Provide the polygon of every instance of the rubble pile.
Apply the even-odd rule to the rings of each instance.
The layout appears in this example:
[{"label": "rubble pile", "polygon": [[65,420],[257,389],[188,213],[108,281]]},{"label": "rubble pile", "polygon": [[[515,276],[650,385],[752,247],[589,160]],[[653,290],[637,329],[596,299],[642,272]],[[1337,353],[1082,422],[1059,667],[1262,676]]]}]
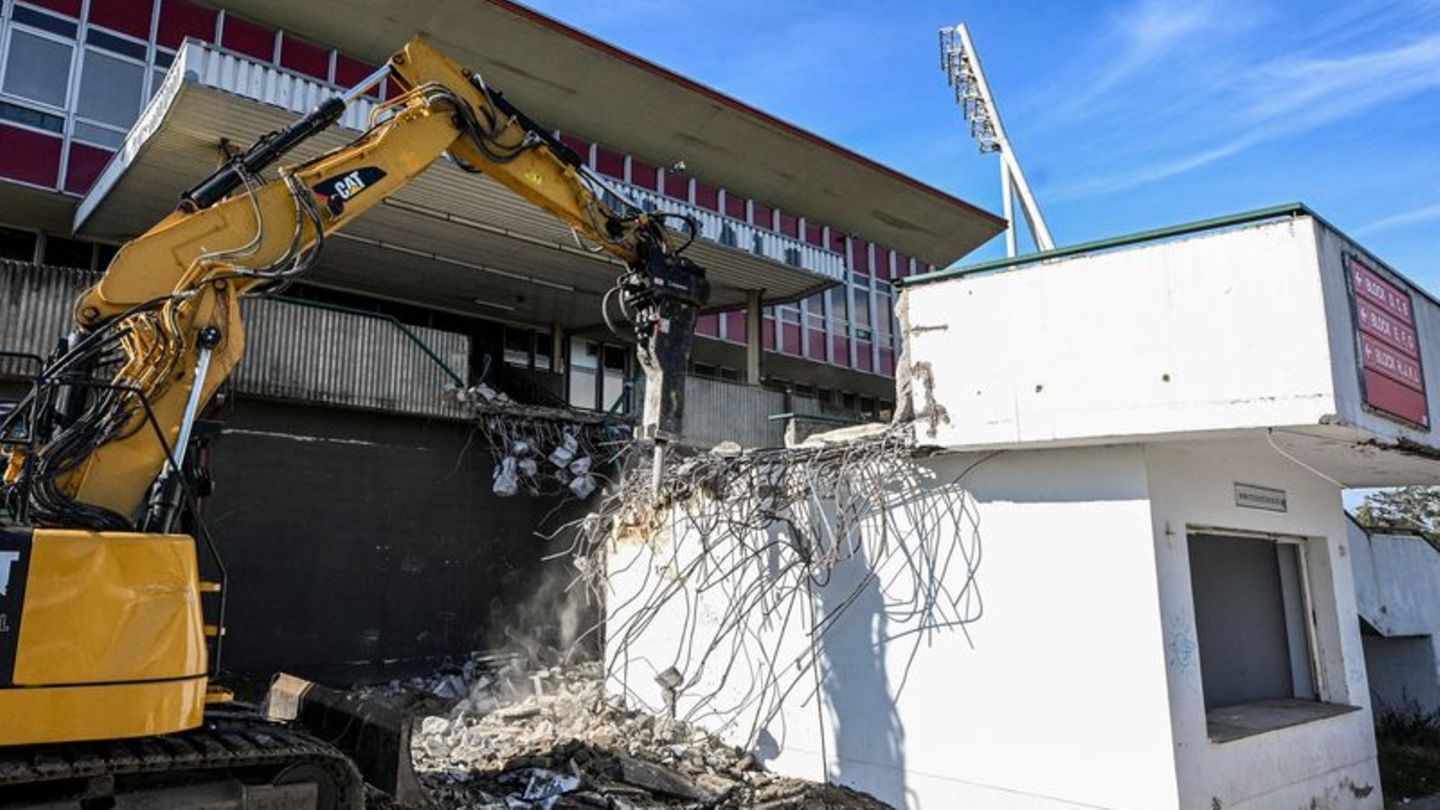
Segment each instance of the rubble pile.
[{"label": "rubble pile", "polygon": [[740,808],[826,810],[887,810],[888,805],[846,789],[781,777],[767,772],[748,754],[682,722],[625,708],[618,699],[604,694],[600,664],[527,669],[518,658],[476,655],[460,667],[425,678],[362,690],[364,695],[423,717],[416,722],[411,748],[416,772],[435,806],[489,810],[563,810],[574,808],[637,810],[644,808]]}]

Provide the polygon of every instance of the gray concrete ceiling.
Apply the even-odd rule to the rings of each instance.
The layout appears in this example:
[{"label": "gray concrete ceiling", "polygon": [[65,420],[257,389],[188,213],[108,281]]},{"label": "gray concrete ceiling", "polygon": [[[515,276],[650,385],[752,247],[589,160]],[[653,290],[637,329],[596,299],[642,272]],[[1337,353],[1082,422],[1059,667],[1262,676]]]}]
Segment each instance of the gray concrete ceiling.
[{"label": "gray concrete ceiling", "polygon": [[414,34],[424,35],[456,61],[476,69],[536,120],[601,142],[664,166],[681,159],[698,178],[884,244],[941,267],[954,262],[1003,230],[1003,219],[702,85],[507,0],[230,0],[211,4],[341,49],[359,58],[380,63]]},{"label": "gray concrete ceiling", "polygon": [[[576,243],[571,231],[489,178],[467,174],[442,159],[410,185],[327,242],[311,281],[437,308],[521,322],[577,328],[601,323],[600,300],[623,266]],[[218,163],[222,138],[242,147],[294,118],[290,112],[191,82],[183,82],[149,136],[128,159],[113,185],[98,184],[86,202],[94,205],[76,231],[87,238],[122,241],[149,228],[173,209],[179,193],[210,173]],[[688,254],[707,269],[712,285],[712,308],[742,307],[747,289],[762,289],[770,301],[794,300],[830,285],[826,279],[744,251],[699,240]],[[355,133],[333,128],[302,145],[283,161],[292,164],[346,143]]]}]

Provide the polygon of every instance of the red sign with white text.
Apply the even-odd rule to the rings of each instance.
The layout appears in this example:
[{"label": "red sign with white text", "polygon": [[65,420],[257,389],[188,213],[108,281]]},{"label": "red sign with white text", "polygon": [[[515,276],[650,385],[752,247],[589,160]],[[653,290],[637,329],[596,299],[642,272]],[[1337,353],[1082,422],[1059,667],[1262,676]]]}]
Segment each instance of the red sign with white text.
[{"label": "red sign with white text", "polygon": [[1425,427],[1429,427],[1429,414],[1412,299],[1409,292],[1386,279],[1354,256],[1349,256],[1348,266],[1356,325],[1362,387],[1365,404],[1380,412]]}]

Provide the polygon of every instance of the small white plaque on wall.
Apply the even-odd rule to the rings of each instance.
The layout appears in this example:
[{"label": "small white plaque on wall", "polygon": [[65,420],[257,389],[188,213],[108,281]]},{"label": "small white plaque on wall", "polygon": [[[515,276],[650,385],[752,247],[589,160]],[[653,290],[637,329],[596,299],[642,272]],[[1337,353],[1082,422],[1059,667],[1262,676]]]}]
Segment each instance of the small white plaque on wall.
[{"label": "small white plaque on wall", "polygon": [[1283,490],[1236,482],[1234,488],[1236,505],[1240,507],[1258,509],[1283,513],[1288,511],[1286,492]]}]

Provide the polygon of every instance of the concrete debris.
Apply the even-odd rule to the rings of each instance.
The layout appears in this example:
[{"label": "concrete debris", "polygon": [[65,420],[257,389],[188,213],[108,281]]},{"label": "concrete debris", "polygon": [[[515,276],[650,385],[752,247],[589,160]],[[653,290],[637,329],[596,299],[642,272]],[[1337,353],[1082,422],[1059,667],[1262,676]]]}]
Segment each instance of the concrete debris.
[{"label": "concrete debris", "polygon": [[[415,725],[412,752],[416,772],[436,807],[488,810],[539,810],[677,808],[800,808],[820,810],[886,810],[886,804],[846,789],[782,777],[765,772],[751,755],[680,721],[630,710],[604,692],[599,663],[529,670],[514,657],[476,656],[453,671],[359,690],[362,695],[424,716]],[[379,797],[372,797],[371,808],[394,807]]]}]

